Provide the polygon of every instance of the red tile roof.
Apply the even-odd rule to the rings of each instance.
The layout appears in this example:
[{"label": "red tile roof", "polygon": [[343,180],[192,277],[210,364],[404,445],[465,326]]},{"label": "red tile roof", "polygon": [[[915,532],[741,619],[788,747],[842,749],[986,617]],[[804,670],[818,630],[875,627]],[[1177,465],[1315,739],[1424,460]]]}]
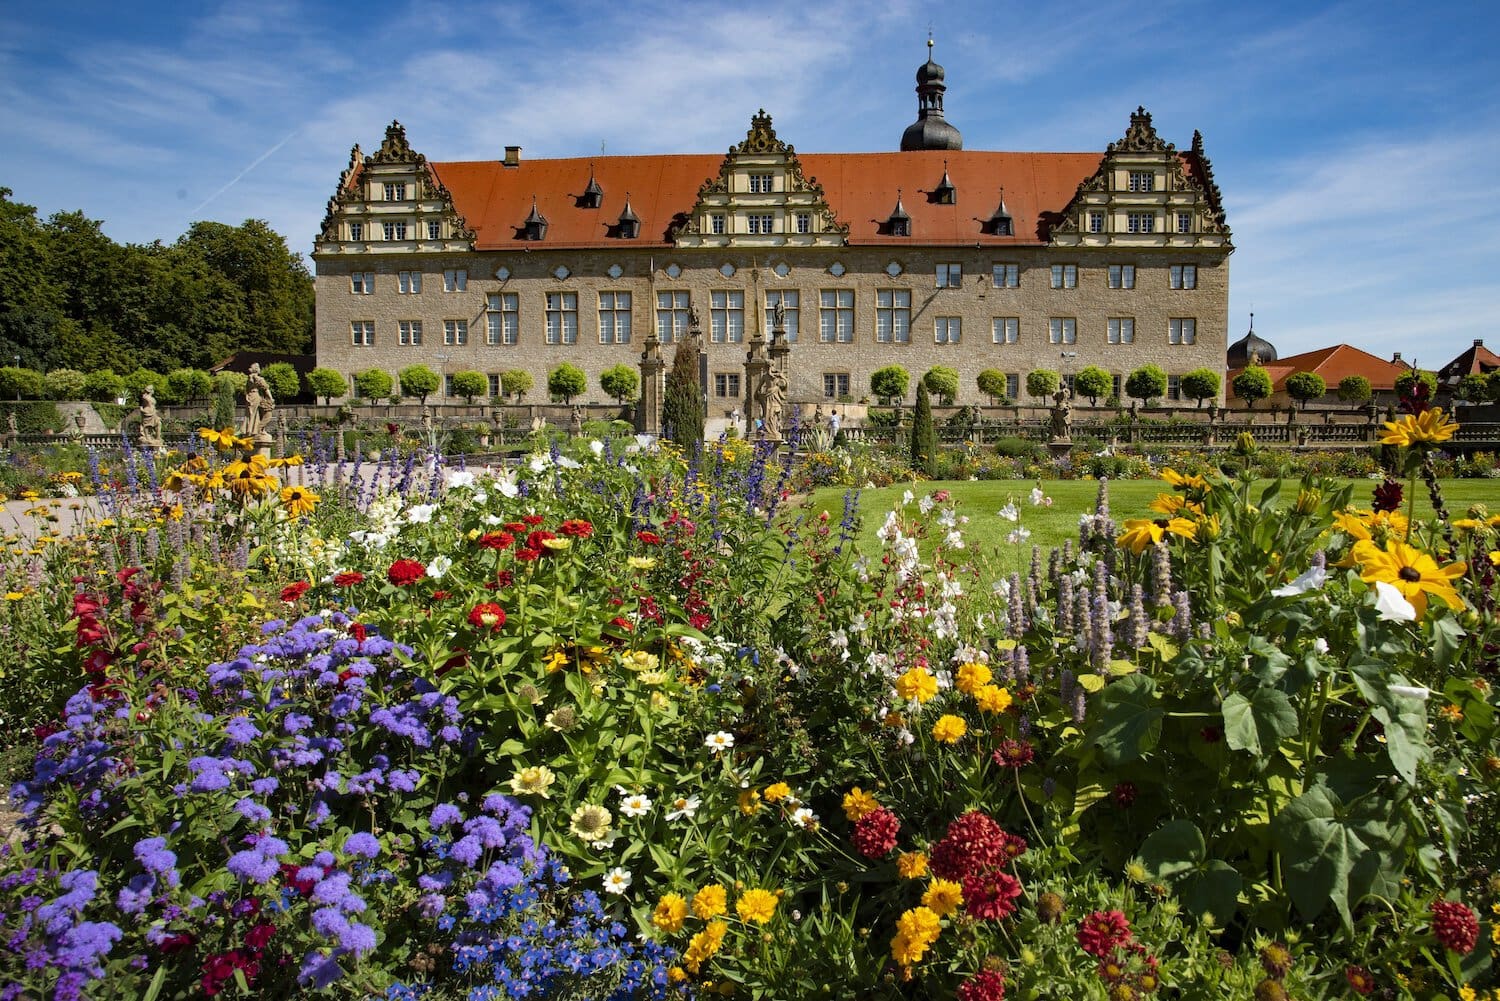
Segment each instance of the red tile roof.
[{"label": "red tile roof", "polygon": [[[1407,371],[1405,367],[1346,344],[1340,344],[1280,359],[1264,366],[1273,383],[1273,393],[1283,392],[1287,377],[1298,372],[1312,372],[1322,377],[1332,393],[1341,380],[1351,375],[1360,375],[1370,380],[1374,391],[1393,391],[1396,377]],[[1233,379],[1245,369],[1231,370],[1227,376],[1231,397]]]},{"label": "red tile roof", "polygon": [[1483,345],[1482,341],[1475,341],[1474,344],[1440,369],[1437,374],[1442,384],[1455,384],[1462,376],[1470,374],[1482,374],[1500,369],[1500,357]]}]

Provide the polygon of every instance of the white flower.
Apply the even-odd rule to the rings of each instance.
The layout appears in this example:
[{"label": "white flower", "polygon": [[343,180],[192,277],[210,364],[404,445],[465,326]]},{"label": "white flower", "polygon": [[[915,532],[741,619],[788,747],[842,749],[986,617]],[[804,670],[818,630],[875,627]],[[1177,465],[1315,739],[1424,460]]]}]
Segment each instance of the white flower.
[{"label": "white flower", "polygon": [[473,487],[476,477],[472,471],[463,470],[448,473],[447,484],[450,489]]},{"label": "white flower", "polygon": [[413,524],[430,522],[433,514],[437,509],[437,505],[430,505],[418,504],[408,509],[405,516],[407,522]]},{"label": "white flower", "polygon": [[955,529],[947,534],[944,538],[944,546],[951,549],[961,550],[965,548],[964,538],[961,532]]},{"label": "white flower", "polygon": [[1392,694],[1425,702],[1429,699],[1431,693],[1429,688],[1420,686],[1390,685],[1388,689]]},{"label": "white flower", "polygon": [[1030,501],[1033,506],[1038,506],[1046,504],[1050,504],[1050,501],[1046,496],[1040,487],[1034,487],[1030,494]]},{"label": "white flower", "polygon": [[1016,522],[1019,520],[1019,510],[1012,500],[997,513],[999,517],[1007,521]]},{"label": "white flower", "polygon": [[508,469],[499,473],[494,479],[495,488],[502,497],[509,498],[514,498],[519,495],[518,478],[519,474],[518,470]]},{"label": "white flower", "polygon": [[931,495],[929,494],[922,497],[918,504],[920,513],[925,516],[930,512],[936,504]]},{"label": "white flower", "polygon": [[565,469],[580,469],[582,464],[564,455],[558,457],[557,462],[558,466]]},{"label": "white flower", "polygon": [[790,820],[793,825],[803,829],[807,829],[815,826],[818,822],[818,817],[810,808],[804,807],[798,807],[791,815]]},{"label": "white flower", "polygon": [[640,817],[646,815],[653,805],[651,800],[643,794],[636,793],[627,795],[622,799],[619,809],[621,814],[628,817]]},{"label": "white flower", "polygon": [[888,544],[893,540],[901,537],[901,533],[897,514],[894,510],[889,512],[883,525],[876,533],[877,539],[883,543]]},{"label": "white flower", "polygon": [[544,454],[538,453],[532,455],[529,460],[528,465],[531,472],[536,473],[544,472],[550,463],[550,457]]},{"label": "white flower", "polygon": [[476,490],[472,495],[473,502],[477,505],[484,505],[488,500],[488,493],[483,490]]},{"label": "white flower", "polygon": [[673,821],[684,818],[692,819],[701,803],[701,798],[695,795],[686,797],[678,797],[671,801],[672,808],[666,815],[667,821]]},{"label": "white flower", "polygon": [[726,731],[719,731],[708,736],[703,743],[715,754],[734,746],[734,738],[732,734]]},{"label": "white flower", "polygon": [[604,878],[604,888],[605,892],[617,895],[623,895],[632,883],[632,875],[622,867],[616,867],[607,873]]},{"label": "white flower", "polygon": [[1325,638],[1320,637],[1314,640],[1314,651],[1320,655],[1327,654],[1329,650],[1329,645]]},{"label": "white flower", "polygon": [[596,439],[589,441],[589,448],[592,454],[596,457],[602,456],[604,449],[603,443]]},{"label": "white flower", "polygon": [[905,490],[903,494],[902,503],[902,507],[910,505],[914,498],[914,493],[910,490]]},{"label": "white flower", "polygon": [[427,568],[427,572],[429,576],[435,579],[441,579],[451,568],[454,562],[448,557],[440,555],[434,558]]},{"label": "white flower", "polygon": [[1383,581],[1376,581],[1374,585],[1376,594],[1375,608],[1384,621],[1406,622],[1414,621],[1417,617],[1415,608],[1396,587]]},{"label": "white flower", "polygon": [[1272,591],[1273,596],[1280,597],[1294,597],[1322,587],[1327,579],[1326,568],[1314,566],[1289,583]]},{"label": "white flower", "polygon": [[1007,535],[1007,542],[1011,544],[1018,544],[1023,542],[1031,536],[1030,530],[1024,527],[1018,527]]}]

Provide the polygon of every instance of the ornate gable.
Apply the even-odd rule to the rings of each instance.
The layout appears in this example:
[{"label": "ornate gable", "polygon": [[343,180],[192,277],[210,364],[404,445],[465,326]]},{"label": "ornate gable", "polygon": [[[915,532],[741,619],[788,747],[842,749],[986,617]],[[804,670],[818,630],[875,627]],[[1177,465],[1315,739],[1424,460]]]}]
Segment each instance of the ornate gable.
[{"label": "ornate gable", "polygon": [[761,109],[752,119],[745,140],[729,148],[716,176],[706,179],[700,187],[695,206],[671,227],[670,236],[678,246],[841,246],[847,242],[849,224],[840,221],[827,203],[824,189],[815,178],[806,177],[794,148],[777,137],[770,115]]}]

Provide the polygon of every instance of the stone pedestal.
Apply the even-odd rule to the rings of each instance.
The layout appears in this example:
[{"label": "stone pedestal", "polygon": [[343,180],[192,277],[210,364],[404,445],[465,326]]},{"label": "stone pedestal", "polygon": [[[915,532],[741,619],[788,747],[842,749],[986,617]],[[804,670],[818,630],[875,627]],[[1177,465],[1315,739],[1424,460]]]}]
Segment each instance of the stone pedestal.
[{"label": "stone pedestal", "polygon": [[641,371],[641,394],[639,404],[636,409],[636,428],[640,433],[657,436],[661,433],[662,384],[664,375],[665,363],[661,353],[661,343],[653,331],[646,339],[639,366]]}]

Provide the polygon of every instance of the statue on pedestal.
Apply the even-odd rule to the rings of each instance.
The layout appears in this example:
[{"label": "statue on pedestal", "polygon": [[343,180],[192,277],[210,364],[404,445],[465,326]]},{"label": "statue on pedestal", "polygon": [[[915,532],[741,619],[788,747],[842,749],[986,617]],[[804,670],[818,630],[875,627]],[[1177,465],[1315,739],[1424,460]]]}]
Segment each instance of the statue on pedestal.
[{"label": "statue on pedestal", "polygon": [[755,391],[755,403],[761,431],[769,437],[780,437],[781,422],[786,390],[785,377],[777,369],[769,368],[761,375]]},{"label": "statue on pedestal", "polygon": [[161,434],[162,422],[157,410],[154,395],[154,386],[148,384],[143,390],[140,397],[140,420],[138,434],[140,447],[161,450],[164,446]]},{"label": "statue on pedestal", "polygon": [[575,404],[571,407],[569,432],[571,437],[581,437],[583,433],[583,428],[582,411],[581,407]]},{"label": "statue on pedestal", "polygon": [[263,437],[269,437],[266,427],[267,421],[275,407],[275,400],[268,383],[261,373],[259,363],[251,363],[244,393],[244,400],[247,412],[242,437],[258,442]]},{"label": "statue on pedestal", "polygon": [[1054,405],[1050,410],[1051,424],[1051,440],[1058,442],[1067,442],[1071,440],[1070,430],[1071,426],[1071,405],[1066,389],[1059,389],[1054,395]]}]

